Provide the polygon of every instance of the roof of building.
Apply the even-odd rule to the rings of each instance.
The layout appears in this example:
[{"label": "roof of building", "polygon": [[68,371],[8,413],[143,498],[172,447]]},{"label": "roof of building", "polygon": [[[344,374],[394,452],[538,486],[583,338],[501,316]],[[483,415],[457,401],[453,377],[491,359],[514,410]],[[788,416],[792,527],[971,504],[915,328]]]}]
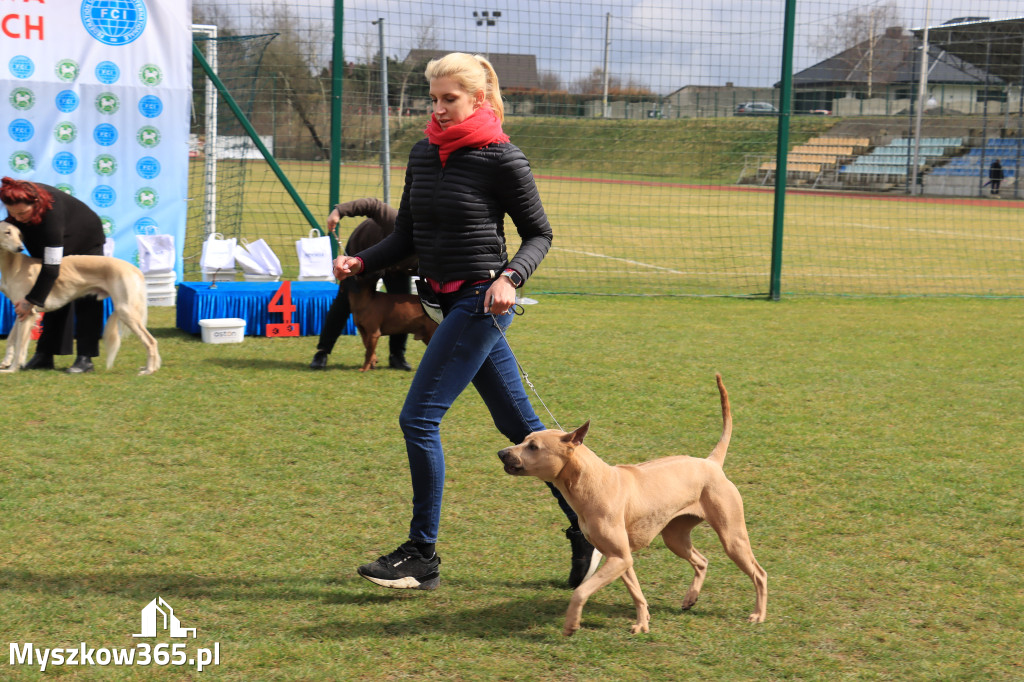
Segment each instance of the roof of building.
[{"label": "roof of building", "polygon": [[[922,41],[914,35],[905,33],[898,27],[887,29],[884,34],[861,43],[795,74],[793,80],[794,87],[833,86],[871,83],[879,88],[888,85],[914,83],[918,81],[920,66],[918,61],[921,50]],[[986,71],[930,41],[928,81],[932,83],[959,84],[986,83]],[[1002,83],[998,76],[988,75],[988,83]]]},{"label": "roof of building", "polygon": [[[540,85],[535,54],[519,54],[491,53],[488,58],[498,76],[500,86],[503,90],[514,89],[522,90],[539,89]],[[421,63],[441,57],[451,52],[451,50],[412,49],[406,57],[405,62]]]},{"label": "roof of building", "polygon": [[[1024,78],[1024,18],[1016,18],[997,20],[975,17],[963,17],[946,22],[939,26],[928,26],[929,45],[937,45],[966,61],[983,67],[994,76],[1004,82],[1021,84]],[[924,28],[911,29],[916,37],[923,38]]]}]

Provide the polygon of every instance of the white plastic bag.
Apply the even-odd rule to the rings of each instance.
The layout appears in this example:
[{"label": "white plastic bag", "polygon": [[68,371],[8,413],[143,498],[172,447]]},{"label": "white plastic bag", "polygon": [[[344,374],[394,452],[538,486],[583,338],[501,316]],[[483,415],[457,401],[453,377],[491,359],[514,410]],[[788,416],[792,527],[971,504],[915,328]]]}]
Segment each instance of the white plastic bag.
[{"label": "white plastic bag", "polygon": [[143,273],[158,272],[168,272],[174,270],[176,258],[173,235],[156,234],[158,235],[136,235],[138,247],[139,267]]},{"label": "white plastic bag", "polygon": [[202,270],[209,272],[221,270],[233,270],[235,263],[234,251],[238,241],[234,238],[224,239],[222,233],[212,233],[203,244],[200,264]]},{"label": "white plastic bag", "polygon": [[320,231],[314,228],[310,230],[310,237],[297,240],[296,246],[299,263],[299,280],[306,279],[329,280],[333,279],[333,263],[330,236],[320,236]]},{"label": "white plastic bag", "polygon": [[258,274],[264,274],[276,277],[279,277],[283,272],[280,260],[265,240],[261,238],[251,243],[242,241],[251,258],[259,264],[261,270]]},{"label": "white plastic bag", "polygon": [[240,266],[244,273],[249,274],[262,275],[267,274],[264,267],[240,244],[235,246],[234,253],[235,263]]}]

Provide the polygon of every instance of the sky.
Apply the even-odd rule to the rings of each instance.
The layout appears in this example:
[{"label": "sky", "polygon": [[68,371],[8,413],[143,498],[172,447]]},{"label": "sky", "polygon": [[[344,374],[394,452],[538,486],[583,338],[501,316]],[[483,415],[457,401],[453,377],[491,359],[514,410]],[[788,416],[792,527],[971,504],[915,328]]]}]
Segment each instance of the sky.
[{"label": "sky", "polygon": [[[686,85],[726,85],[769,87],[780,79],[786,3],[782,0],[619,0],[600,2],[557,0],[346,0],[344,6],[345,58],[350,61],[364,61],[380,49],[379,27],[371,22],[384,18],[385,53],[401,59],[428,36],[437,49],[485,53],[498,52],[536,55],[539,70],[557,74],[564,86],[601,68],[607,53],[609,73],[623,81],[639,83],[664,96]],[[850,12],[865,14],[894,6],[904,28],[917,28],[967,16],[1007,19],[1024,15],[1024,5],[1018,0],[899,0],[870,2],[797,0],[795,14],[793,68],[798,72],[829,56],[812,47]],[[325,61],[330,56],[329,35],[322,30],[332,16],[333,0],[291,0],[289,10],[312,25]],[[240,18],[267,0],[194,0],[195,4],[214,2]],[[493,26],[477,26],[473,13],[501,11]]]}]

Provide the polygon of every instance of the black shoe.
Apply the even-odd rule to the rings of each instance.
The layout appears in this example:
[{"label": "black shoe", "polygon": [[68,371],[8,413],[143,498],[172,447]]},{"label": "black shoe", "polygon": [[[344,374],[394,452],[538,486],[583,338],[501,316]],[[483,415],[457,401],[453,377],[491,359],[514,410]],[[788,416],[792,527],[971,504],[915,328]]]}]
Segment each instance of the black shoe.
[{"label": "black shoe", "polygon": [[389,356],[389,368],[398,369],[406,371],[411,371],[412,369],[411,365],[405,360],[404,356],[393,354]]},{"label": "black shoe", "polygon": [[53,355],[49,353],[36,352],[21,369],[26,370],[49,369],[54,369],[54,364]]},{"label": "black shoe", "polygon": [[322,370],[326,368],[327,364],[328,352],[323,350],[317,350],[309,366],[313,370]]},{"label": "black shoe", "polygon": [[71,374],[85,373],[92,372],[94,368],[93,362],[89,356],[78,355],[72,366],[66,369],[65,372]]},{"label": "black shoe", "polygon": [[376,561],[360,566],[357,570],[358,574],[376,584],[390,588],[405,589],[435,590],[440,584],[440,557],[435,553],[428,559],[423,557],[416,546],[412,541],[408,541],[389,555],[379,557]]},{"label": "black shoe", "polygon": [[575,589],[585,580],[593,575],[596,571],[603,555],[587,540],[581,530],[570,528],[565,531],[566,537],[570,540],[572,553],[571,562],[571,569],[568,582],[570,588]]}]

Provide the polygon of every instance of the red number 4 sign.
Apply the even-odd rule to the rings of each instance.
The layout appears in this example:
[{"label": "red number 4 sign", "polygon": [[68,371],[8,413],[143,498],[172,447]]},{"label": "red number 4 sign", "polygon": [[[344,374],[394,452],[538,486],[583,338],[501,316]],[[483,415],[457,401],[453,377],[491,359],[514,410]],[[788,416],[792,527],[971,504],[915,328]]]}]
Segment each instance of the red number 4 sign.
[{"label": "red number 4 sign", "polygon": [[268,313],[281,313],[283,322],[277,323],[267,323],[265,335],[269,337],[284,337],[299,336],[299,324],[291,320],[298,307],[292,303],[291,294],[291,281],[285,280],[268,303]]}]

